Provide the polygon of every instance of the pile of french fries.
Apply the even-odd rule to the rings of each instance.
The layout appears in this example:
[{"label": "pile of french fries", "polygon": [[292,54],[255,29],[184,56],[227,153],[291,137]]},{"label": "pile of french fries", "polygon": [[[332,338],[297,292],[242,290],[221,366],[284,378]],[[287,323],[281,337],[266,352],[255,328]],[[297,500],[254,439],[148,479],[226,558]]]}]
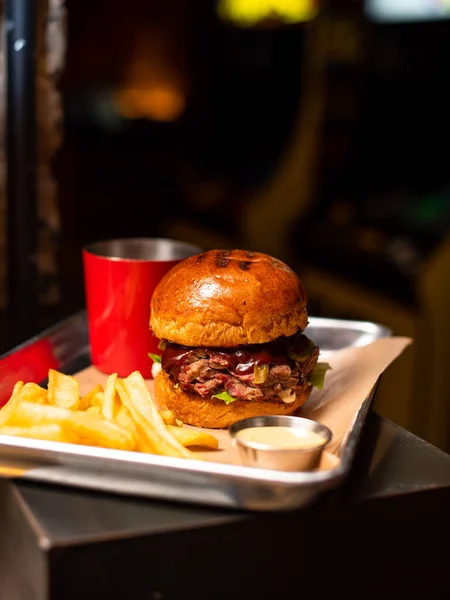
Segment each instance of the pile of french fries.
[{"label": "pile of french fries", "polygon": [[114,449],[141,452],[167,456],[199,459],[190,447],[218,449],[218,439],[202,431],[184,428],[170,410],[160,410],[152,398],[141,374],[137,371],[122,379],[115,374],[109,375],[104,386],[97,384],[86,395],[80,396],[80,385],[76,378],[51,369],[48,374],[48,389],[31,382],[25,384],[21,381],[16,383],[9,401],[0,410],[0,435],[15,436]]}]

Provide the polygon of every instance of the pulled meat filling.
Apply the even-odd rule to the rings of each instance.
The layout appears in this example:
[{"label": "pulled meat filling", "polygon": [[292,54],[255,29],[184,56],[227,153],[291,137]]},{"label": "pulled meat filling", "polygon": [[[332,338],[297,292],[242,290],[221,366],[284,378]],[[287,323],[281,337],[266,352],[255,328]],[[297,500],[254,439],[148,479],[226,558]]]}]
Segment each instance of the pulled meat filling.
[{"label": "pulled meat filling", "polygon": [[242,346],[237,348],[194,348],[168,343],[162,356],[161,366],[184,391],[197,393],[203,397],[214,395],[225,391],[235,399],[253,400],[268,399],[280,400],[279,393],[286,390],[298,392],[306,388],[308,384],[307,377],[313,370],[318,360],[319,350],[304,334],[295,334],[294,336],[281,338],[266,344]]}]

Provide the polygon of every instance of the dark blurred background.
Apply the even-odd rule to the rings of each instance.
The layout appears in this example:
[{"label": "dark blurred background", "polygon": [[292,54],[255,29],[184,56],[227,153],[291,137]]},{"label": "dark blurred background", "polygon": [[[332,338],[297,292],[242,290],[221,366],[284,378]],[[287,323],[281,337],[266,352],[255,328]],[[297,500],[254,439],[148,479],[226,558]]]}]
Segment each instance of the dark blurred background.
[{"label": "dark blurred background", "polygon": [[450,351],[450,248],[447,239],[450,221],[450,177],[448,143],[450,131],[450,2],[446,0],[353,0],[332,2],[229,0],[173,0],[165,3],[145,1],[67,0],[67,50],[59,84],[64,110],[64,138],[53,162],[61,221],[58,261],[60,297],[42,321],[47,323],[80,309],[84,303],[80,247],[92,240],[132,236],[166,236],[194,242],[205,248],[242,247],[271,253],[287,261],[305,279],[312,315],[378,321],[392,328],[395,334],[413,336],[416,343],[385,374],[376,403],[380,413],[446,449],[450,443],[450,399],[447,357]]}]

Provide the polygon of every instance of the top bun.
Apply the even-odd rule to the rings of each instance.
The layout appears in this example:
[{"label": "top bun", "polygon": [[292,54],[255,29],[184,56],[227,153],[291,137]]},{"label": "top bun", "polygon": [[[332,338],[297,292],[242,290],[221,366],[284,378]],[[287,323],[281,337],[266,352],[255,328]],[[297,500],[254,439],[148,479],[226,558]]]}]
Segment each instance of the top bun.
[{"label": "top bun", "polygon": [[306,327],[308,318],[306,307],[307,300],[305,290],[297,275],[283,262],[265,254],[240,250],[211,250],[184,260],[170,270],[162,279],[152,296],[150,326],[157,337],[180,345],[228,347],[269,342],[281,336],[290,336]]}]

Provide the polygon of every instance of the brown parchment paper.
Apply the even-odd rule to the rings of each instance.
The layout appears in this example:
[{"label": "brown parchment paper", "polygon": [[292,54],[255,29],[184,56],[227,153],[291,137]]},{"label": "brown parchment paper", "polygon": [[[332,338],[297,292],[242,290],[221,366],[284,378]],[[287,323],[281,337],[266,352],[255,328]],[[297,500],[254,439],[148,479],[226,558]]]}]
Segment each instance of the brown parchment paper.
[{"label": "brown parchment paper", "polygon": [[[394,360],[402,353],[412,340],[404,337],[392,337],[379,340],[366,346],[341,350],[330,354],[324,360],[330,363],[332,370],[327,372],[324,389],[320,390],[314,389],[308,401],[297,414],[318,421],[329,427],[333,434],[333,438],[324,453],[319,469],[331,469],[339,463],[338,452],[351,430],[353,423],[362,404],[371,392],[379,377]],[[207,430],[219,440],[219,450],[199,452],[204,459],[223,463],[240,464],[239,456],[231,444],[228,432],[224,430]],[[85,393],[97,383],[104,384],[107,376],[91,366],[75,375],[80,383],[81,394]],[[148,380],[147,384],[151,393],[153,393],[153,380]]]}]

